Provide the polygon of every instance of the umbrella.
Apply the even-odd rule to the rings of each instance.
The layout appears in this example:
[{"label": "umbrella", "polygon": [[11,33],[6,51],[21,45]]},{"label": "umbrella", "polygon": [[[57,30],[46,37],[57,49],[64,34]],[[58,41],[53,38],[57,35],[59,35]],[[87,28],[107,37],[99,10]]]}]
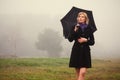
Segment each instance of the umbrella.
[{"label": "umbrella", "polygon": [[91,28],[92,32],[95,32],[97,30],[94,20],[92,12],[93,11],[81,9],[76,7],[72,7],[72,8],[61,20],[61,21],[63,28],[63,34],[65,38],[69,38],[68,37],[72,28],[73,27],[77,24],[77,20],[76,19],[78,15],[79,12],[83,12],[87,13],[89,20],[89,24],[88,24]]}]

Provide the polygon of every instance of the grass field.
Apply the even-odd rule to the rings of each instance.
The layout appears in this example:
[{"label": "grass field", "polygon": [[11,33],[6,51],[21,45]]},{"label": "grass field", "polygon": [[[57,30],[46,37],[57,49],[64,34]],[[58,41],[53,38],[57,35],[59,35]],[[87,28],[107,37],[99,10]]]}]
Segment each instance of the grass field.
[{"label": "grass field", "polygon": [[[68,65],[69,59],[67,58],[17,58],[15,59],[0,59],[0,80],[76,80],[76,77],[75,72],[73,68],[69,68]],[[88,69],[88,71],[86,75],[86,80],[120,80],[120,62],[107,61],[103,60],[93,60],[92,65],[93,63],[93,68]]]}]

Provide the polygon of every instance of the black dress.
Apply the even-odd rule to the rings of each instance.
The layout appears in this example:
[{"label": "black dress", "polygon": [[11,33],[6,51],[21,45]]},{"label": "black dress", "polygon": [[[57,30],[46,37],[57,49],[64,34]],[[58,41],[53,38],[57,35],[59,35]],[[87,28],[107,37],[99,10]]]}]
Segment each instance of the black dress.
[{"label": "black dress", "polygon": [[[68,39],[71,43],[74,39],[75,40],[74,44],[72,48],[70,60],[69,65],[69,67],[80,68],[82,67],[91,68],[91,60],[90,47],[88,46],[93,45],[94,45],[95,41],[94,43],[94,36],[92,32],[91,33],[91,29],[88,25],[87,28],[84,29],[84,33],[80,27],[78,29],[75,33],[74,29],[76,27],[73,27],[73,29],[72,29],[70,34],[68,38]],[[83,43],[79,43],[78,41],[78,37],[79,38],[82,37],[89,39],[88,40],[88,41]]]}]

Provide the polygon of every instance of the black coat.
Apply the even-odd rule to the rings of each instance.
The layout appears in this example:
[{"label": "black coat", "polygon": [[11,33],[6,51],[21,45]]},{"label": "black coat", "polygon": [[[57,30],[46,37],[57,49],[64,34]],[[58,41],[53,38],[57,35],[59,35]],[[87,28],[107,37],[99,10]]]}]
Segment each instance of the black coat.
[{"label": "black coat", "polygon": [[[90,27],[88,25],[87,28],[83,29],[85,30],[83,32],[82,29],[79,27],[77,31],[75,33],[74,29],[76,27],[73,27],[73,29],[72,29],[70,34],[68,38],[68,39],[71,43],[74,39],[75,40],[74,44],[72,48],[70,60],[69,65],[69,67],[81,68],[82,67],[90,68],[91,66],[91,60],[90,47],[88,46],[93,45],[94,45],[95,41],[94,43],[94,36],[92,32]],[[79,38],[82,37],[87,38],[88,41],[87,42],[81,43],[78,42],[78,38]]]}]

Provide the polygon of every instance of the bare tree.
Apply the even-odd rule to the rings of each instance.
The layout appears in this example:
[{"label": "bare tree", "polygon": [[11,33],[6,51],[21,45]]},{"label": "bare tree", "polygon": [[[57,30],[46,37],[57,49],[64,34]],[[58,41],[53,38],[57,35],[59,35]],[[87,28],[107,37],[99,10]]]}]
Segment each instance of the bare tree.
[{"label": "bare tree", "polygon": [[36,42],[36,45],[37,49],[43,50],[48,52],[48,56],[51,57],[59,57],[60,55],[60,53],[62,50],[63,49],[61,45],[62,39],[58,33],[58,32],[55,31],[51,29],[45,29],[45,31],[44,32],[39,34],[38,38],[38,42]]}]

